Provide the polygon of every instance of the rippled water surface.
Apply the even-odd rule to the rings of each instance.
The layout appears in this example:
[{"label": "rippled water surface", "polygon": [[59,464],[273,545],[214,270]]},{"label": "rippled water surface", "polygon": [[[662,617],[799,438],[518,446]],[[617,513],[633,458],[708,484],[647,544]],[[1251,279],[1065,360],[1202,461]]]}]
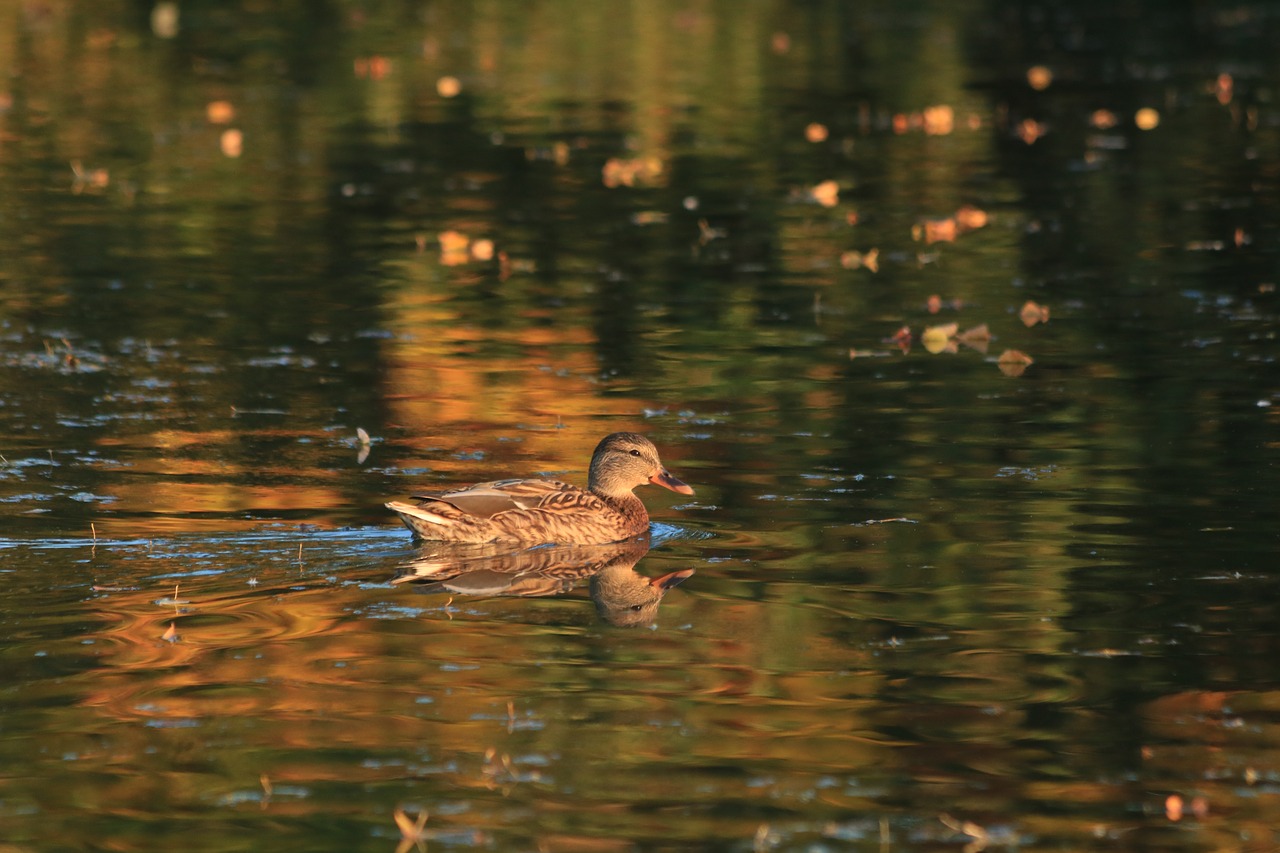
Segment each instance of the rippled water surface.
[{"label": "rippled water surface", "polygon": [[[1280,849],[1280,575],[1276,279],[1280,277],[1280,9],[1273,4],[631,3],[0,3],[0,673],[0,825],[6,850],[965,850],[1268,851]],[[595,441],[619,429],[646,433],[694,496],[641,488],[654,523],[648,543],[519,552],[420,546],[381,504],[419,491],[518,475],[584,481]]]}]

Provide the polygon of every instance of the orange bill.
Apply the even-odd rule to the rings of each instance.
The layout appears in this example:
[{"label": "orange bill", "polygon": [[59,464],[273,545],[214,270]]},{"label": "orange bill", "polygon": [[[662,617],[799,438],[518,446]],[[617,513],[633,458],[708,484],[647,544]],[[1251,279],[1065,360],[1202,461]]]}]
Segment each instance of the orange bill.
[{"label": "orange bill", "polygon": [[670,490],[681,494],[690,495],[694,494],[694,490],[684,482],[675,477],[668,471],[664,468],[659,473],[652,475],[649,479],[650,483],[661,486]]}]

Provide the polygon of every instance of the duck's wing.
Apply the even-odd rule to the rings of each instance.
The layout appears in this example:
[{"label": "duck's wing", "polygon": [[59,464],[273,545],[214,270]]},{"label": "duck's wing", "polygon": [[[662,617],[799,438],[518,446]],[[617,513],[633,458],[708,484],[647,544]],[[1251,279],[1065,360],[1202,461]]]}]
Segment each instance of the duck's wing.
[{"label": "duck's wing", "polygon": [[464,489],[416,494],[412,497],[421,501],[446,503],[475,518],[491,518],[500,513],[541,509],[596,509],[604,503],[593,494],[561,481],[534,479],[510,479],[481,483]]}]

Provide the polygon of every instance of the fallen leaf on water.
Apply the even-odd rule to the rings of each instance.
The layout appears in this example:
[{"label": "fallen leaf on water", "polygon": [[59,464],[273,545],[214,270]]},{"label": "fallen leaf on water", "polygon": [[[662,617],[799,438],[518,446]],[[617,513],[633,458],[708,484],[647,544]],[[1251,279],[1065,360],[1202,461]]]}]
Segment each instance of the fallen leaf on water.
[{"label": "fallen leaf on water", "polygon": [[437,92],[441,97],[448,98],[456,97],[462,90],[462,85],[460,80],[453,76],[441,76],[437,81]]},{"label": "fallen leaf on water", "polygon": [[162,634],[162,639],[168,642],[176,642],[179,638],[175,623],[171,622],[169,628]]},{"label": "fallen leaf on water", "polygon": [[485,238],[474,240],[470,248],[471,257],[478,261],[486,262],[491,260],[494,256],[495,248],[493,241]]},{"label": "fallen leaf on water", "polygon": [[912,236],[914,240],[919,241],[923,239],[928,245],[937,242],[953,242],[958,235],[959,229],[956,221],[952,216],[941,219],[929,219],[916,223],[912,228]]},{"label": "fallen leaf on water", "polygon": [[878,272],[878,248],[874,248],[866,252],[846,251],[841,256],[841,265],[846,269],[852,269],[865,268],[874,273]]},{"label": "fallen leaf on water", "polygon": [[208,103],[206,107],[206,117],[208,122],[212,124],[228,124],[234,119],[235,113],[235,108],[229,101],[223,100],[216,100]]},{"label": "fallen leaf on water", "polygon": [[910,349],[912,341],[912,335],[909,326],[903,326],[892,336],[885,341],[895,343],[904,354],[908,353]]},{"label": "fallen leaf on water", "polygon": [[243,133],[239,129],[231,128],[224,131],[220,137],[220,149],[224,156],[234,159],[240,157],[243,152]]},{"label": "fallen leaf on water", "polygon": [[404,853],[415,846],[420,850],[426,850],[425,843],[428,834],[424,830],[429,815],[425,809],[418,812],[415,819],[410,819],[402,807],[397,806],[393,814],[393,818],[401,834],[401,842],[397,848],[397,853]]},{"label": "fallen leaf on water", "polygon": [[1006,350],[998,359],[998,366],[1002,373],[1008,376],[1015,377],[1022,375],[1028,366],[1034,363],[1032,359],[1024,353],[1016,350]]},{"label": "fallen leaf on water", "polygon": [[1052,82],[1053,78],[1053,74],[1051,70],[1045,66],[1041,65],[1030,67],[1027,72],[1027,80],[1029,85],[1035,90],[1040,91],[1047,89]]},{"label": "fallen leaf on water", "polygon": [[1153,108],[1146,107],[1138,110],[1135,114],[1134,120],[1137,127],[1142,130],[1152,130],[1159,126],[1160,120],[1160,115],[1159,111]]},{"label": "fallen leaf on water", "polygon": [[1180,796],[1175,794],[1171,794],[1166,798],[1165,805],[1166,816],[1168,820],[1175,822],[1180,821],[1183,815],[1183,802]]},{"label": "fallen leaf on water", "polygon": [[1191,805],[1191,811],[1196,817],[1202,819],[1208,814],[1209,806],[1207,799],[1202,796],[1197,796],[1192,798]]},{"label": "fallen leaf on water", "polygon": [[606,187],[615,188],[622,186],[632,187],[639,181],[651,180],[661,175],[664,170],[664,165],[658,157],[622,159],[617,157],[608,159],[602,168],[602,181]]},{"label": "fallen leaf on water", "polygon": [[1090,123],[1095,129],[1106,130],[1115,127],[1118,122],[1116,114],[1106,109],[1098,109],[1091,114],[1090,119]]},{"label": "fallen leaf on water", "polygon": [[927,106],[922,113],[922,126],[926,135],[946,135],[951,133],[954,128],[954,109],[948,105]]},{"label": "fallen leaf on water", "polygon": [[455,230],[448,230],[439,233],[438,240],[442,251],[447,252],[464,251],[468,248],[470,241],[467,236]]},{"label": "fallen leaf on water", "polygon": [[839,186],[837,182],[833,180],[828,180],[820,183],[810,190],[810,196],[820,205],[826,207],[833,207],[839,202]]},{"label": "fallen leaf on water", "polygon": [[1225,106],[1230,103],[1233,97],[1233,90],[1234,86],[1232,76],[1225,72],[1218,75],[1213,88],[1215,93],[1216,98],[1220,104]]},{"label": "fallen leaf on water", "polygon": [[969,231],[978,229],[987,226],[989,219],[988,214],[981,209],[971,205],[964,205],[956,211],[955,219],[962,231]]},{"label": "fallen leaf on water", "polygon": [[956,336],[960,343],[964,344],[982,353],[986,354],[990,340],[990,335],[988,327],[985,323],[966,330]]},{"label": "fallen leaf on water", "polygon": [[812,143],[819,143],[824,141],[828,138],[829,132],[827,127],[823,124],[816,122],[812,122],[805,127],[805,136],[806,140]]},{"label": "fallen leaf on water", "polygon": [[1019,314],[1022,321],[1027,327],[1031,327],[1039,323],[1048,323],[1050,312],[1047,306],[1040,305],[1029,299],[1021,308]]},{"label": "fallen leaf on water", "polygon": [[953,339],[958,330],[958,325],[953,323],[926,328],[921,335],[921,342],[927,351],[934,354],[945,352],[954,352],[957,348]]},{"label": "fallen leaf on water", "polygon": [[1029,145],[1033,144],[1047,133],[1047,126],[1044,124],[1029,118],[1024,120],[1017,126],[1017,135],[1025,144]]}]

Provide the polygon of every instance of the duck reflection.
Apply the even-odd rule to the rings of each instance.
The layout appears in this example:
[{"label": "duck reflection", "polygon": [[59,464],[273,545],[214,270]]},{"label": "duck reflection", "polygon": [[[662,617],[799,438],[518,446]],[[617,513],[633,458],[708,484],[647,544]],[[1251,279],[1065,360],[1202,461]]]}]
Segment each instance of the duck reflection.
[{"label": "duck reflection", "polygon": [[423,592],[446,592],[477,596],[540,597],[566,594],[584,579],[589,580],[590,594],[601,619],[618,627],[637,627],[652,624],[665,593],[695,573],[691,568],[651,578],[637,572],[634,567],[649,550],[647,538],[606,545],[592,546],[547,546],[513,552],[501,550],[501,546],[441,547],[406,563],[392,584],[417,584]]}]

